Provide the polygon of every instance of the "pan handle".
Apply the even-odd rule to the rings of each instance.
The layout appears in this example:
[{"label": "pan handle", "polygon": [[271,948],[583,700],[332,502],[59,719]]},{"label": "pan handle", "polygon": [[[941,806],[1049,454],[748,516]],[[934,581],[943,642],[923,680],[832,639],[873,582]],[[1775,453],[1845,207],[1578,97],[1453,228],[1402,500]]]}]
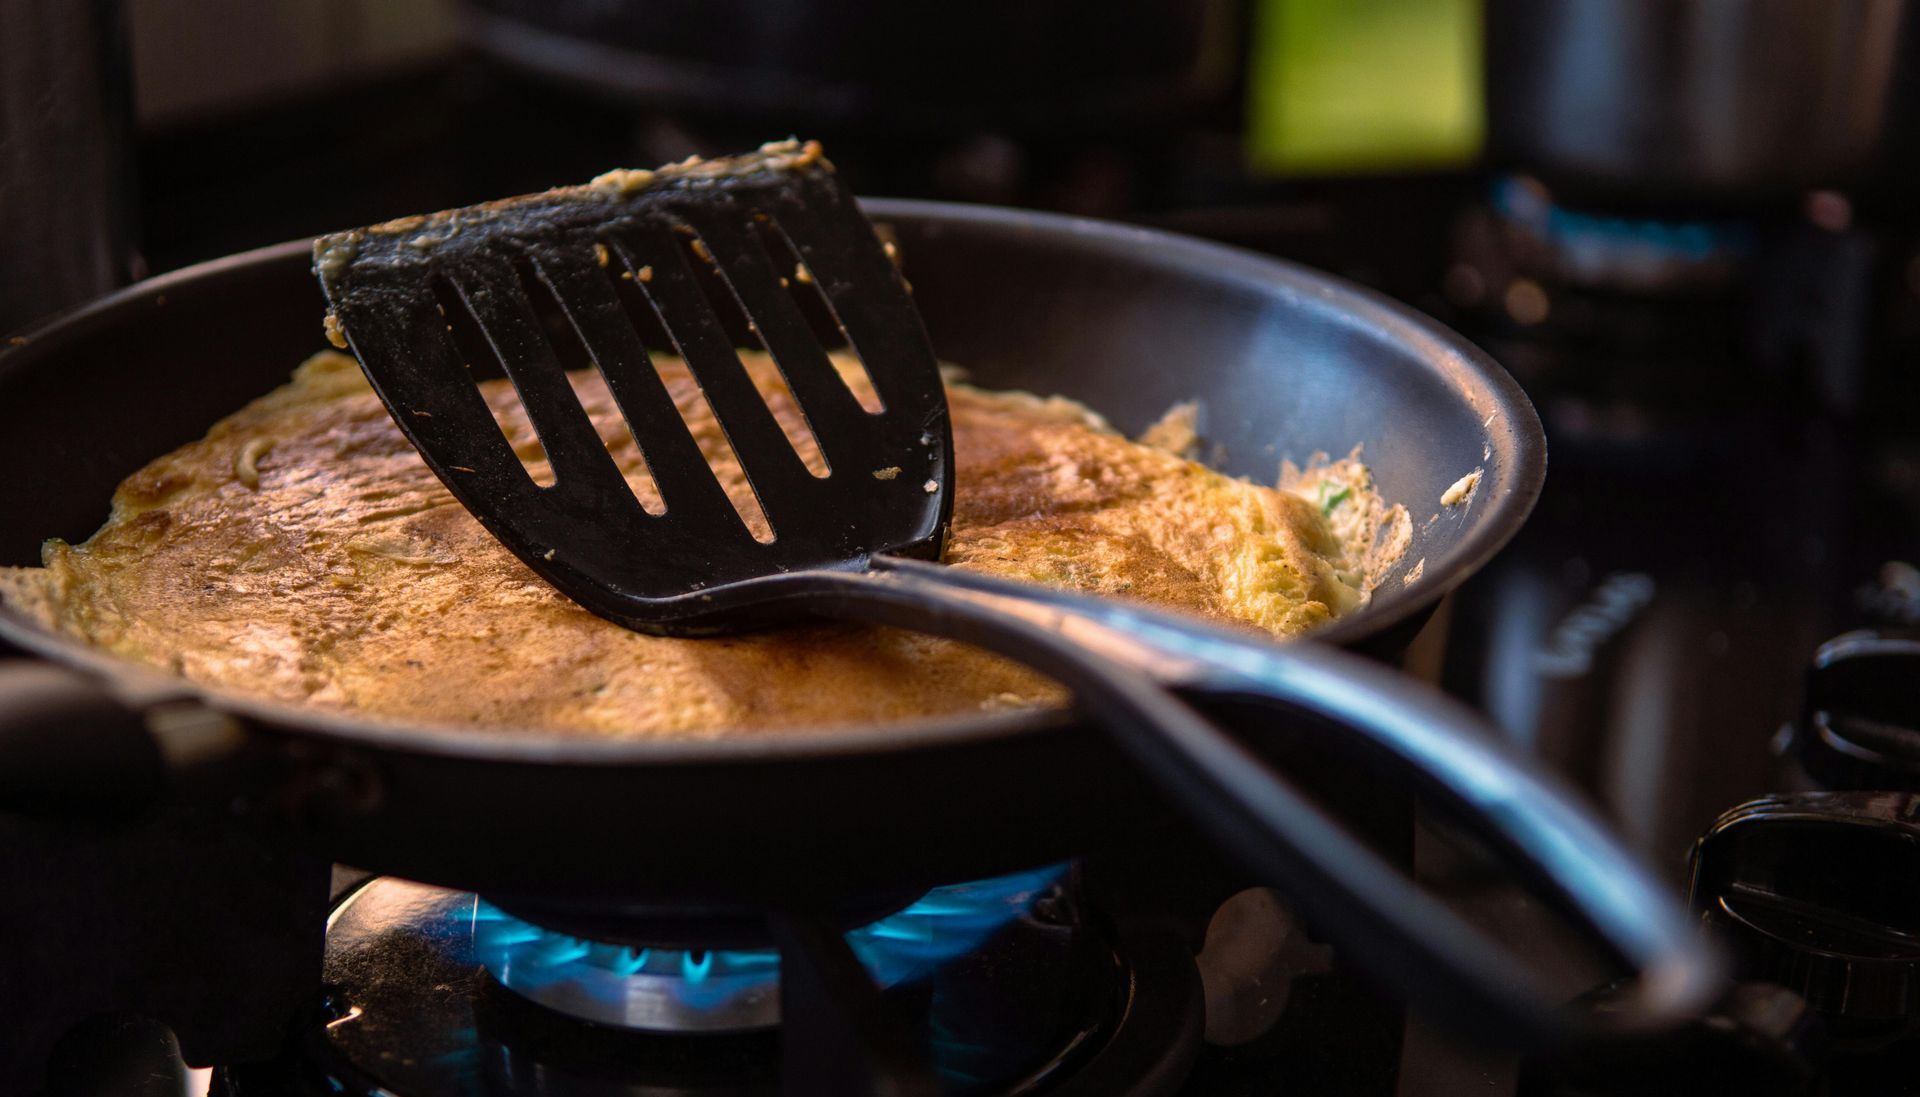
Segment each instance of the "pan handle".
[{"label": "pan handle", "polygon": [[188,697],[162,695],[133,704],[98,679],[51,663],[26,659],[0,660],[0,812],[33,818],[72,820],[124,819],[142,814],[160,802],[171,776],[231,755],[245,737],[237,721]]},{"label": "pan handle", "polygon": [[0,811],[32,817],[93,818],[134,814],[157,801],[164,783],[164,760],[141,715],[109,695],[98,681],[50,663],[25,660],[0,661]]},{"label": "pan handle", "polygon": [[[1217,841],[1265,881],[1283,887],[1297,907],[1376,980],[1399,988],[1416,1007],[1486,1038],[1527,1047],[1663,1030],[1695,1018],[1724,988],[1717,957],[1676,899],[1577,804],[1576,794],[1507,754],[1479,718],[1461,704],[1358,657],[1309,643],[1278,645],[1136,606],[1021,585],[918,561],[876,557],[867,573],[818,572],[819,583],[800,597],[818,612],[936,633],[1009,655],[1065,683],[1129,756]],[[1193,702],[1264,714],[1247,734],[1320,733],[1333,750],[1394,774],[1401,786],[1448,812],[1582,924],[1635,978],[1604,1013],[1577,1010],[1549,997],[1523,962],[1379,856]]]}]

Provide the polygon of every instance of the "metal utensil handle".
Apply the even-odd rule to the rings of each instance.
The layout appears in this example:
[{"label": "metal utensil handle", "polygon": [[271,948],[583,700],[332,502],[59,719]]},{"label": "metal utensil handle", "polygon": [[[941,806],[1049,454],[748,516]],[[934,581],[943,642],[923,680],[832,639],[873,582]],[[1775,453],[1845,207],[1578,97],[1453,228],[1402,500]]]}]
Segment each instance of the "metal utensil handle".
[{"label": "metal utensil handle", "polygon": [[[1065,683],[1137,763],[1200,825],[1265,879],[1283,887],[1311,922],[1345,946],[1354,961],[1416,1005],[1508,1043],[1551,1044],[1575,1038],[1656,1030],[1686,1020],[1711,1001],[1721,987],[1718,961],[1677,902],[1559,786],[1505,754],[1470,710],[1363,659],[1310,644],[1273,645],[1151,610],[1016,584],[916,561],[876,558],[868,572],[826,572],[793,594],[819,612],[944,635],[1013,657]],[[1574,1013],[1546,995],[1525,965],[1369,849],[1238,739],[1189,703],[1210,700],[1258,703],[1277,715],[1331,724],[1334,749],[1397,769],[1411,787],[1446,808],[1553,896],[1638,976],[1634,990],[1611,1002],[1606,1015]]]}]

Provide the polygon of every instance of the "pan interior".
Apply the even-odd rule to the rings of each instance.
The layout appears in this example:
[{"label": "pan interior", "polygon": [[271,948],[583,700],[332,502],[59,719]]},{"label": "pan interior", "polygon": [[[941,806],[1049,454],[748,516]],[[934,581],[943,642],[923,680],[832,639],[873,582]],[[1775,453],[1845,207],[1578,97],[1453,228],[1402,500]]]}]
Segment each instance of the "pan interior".
[{"label": "pan interior", "polygon": [[[867,210],[898,233],[915,294],[940,356],[965,365],[982,386],[1062,394],[1083,401],[1129,432],[1139,431],[1177,402],[1197,399],[1210,460],[1224,470],[1271,483],[1283,458],[1305,463],[1316,451],[1341,456],[1359,445],[1384,497],[1405,504],[1413,517],[1413,547],[1366,608],[1326,629],[1327,639],[1353,643],[1429,605],[1506,541],[1529,509],[1544,471],[1544,447],[1533,411],[1508,377],[1456,336],[1392,304],[1302,268],[1164,234],[1046,215],[915,202],[874,201]],[[43,537],[83,540],[103,521],[114,486],[148,461],[201,435],[213,421],[284,381],[291,368],[320,346],[323,303],[309,271],[305,241],[198,266],[141,284],[23,335],[0,355],[0,564],[35,564]],[[1480,486],[1463,505],[1442,506],[1447,487],[1477,468]],[[24,636],[24,623],[0,613],[0,635]]]}]

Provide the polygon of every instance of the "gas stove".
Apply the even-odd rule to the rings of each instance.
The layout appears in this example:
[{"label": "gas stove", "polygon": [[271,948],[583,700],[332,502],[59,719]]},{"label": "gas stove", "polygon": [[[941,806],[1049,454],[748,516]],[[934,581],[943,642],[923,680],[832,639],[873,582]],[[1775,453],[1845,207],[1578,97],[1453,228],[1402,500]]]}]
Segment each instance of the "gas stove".
[{"label": "gas stove", "polygon": [[[107,1095],[763,1094],[1324,1095],[1911,1094],[1919,1042],[1920,650],[1920,574],[1907,562],[1920,520],[1920,451],[1903,416],[1916,392],[1900,369],[1920,344],[1920,253],[1911,223],[1827,192],[1783,212],[1567,208],[1527,176],[1474,172],[1263,190],[1206,176],[1217,141],[1159,132],[1152,141],[1091,139],[1064,152],[974,133],[897,157],[897,143],[834,142],[847,164],[884,171],[878,190],[1047,204],[1158,223],[1309,261],[1408,300],[1482,342],[1523,382],[1546,419],[1554,455],[1547,491],[1529,528],[1416,642],[1409,666],[1490,712],[1516,745],[1581,786],[1727,947],[1737,978],[1713,1014],[1679,1033],[1577,1053],[1522,1055],[1468,1044],[1370,987],[1271,892],[1251,887],[1198,836],[822,911],[557,912],[521,896],[481,896],[329,865],[199,808],[87,831],[0,818],[0,891],[32,900],[1,904],[0,1096],[44,1085],[50,1097]],[[455,67],[161,138],[145,150],[147,256],[160,268],[406,209],[446,206],[744,140],[564,97]],[[1388,806],[1379,830],[1431,887],[1534,953],[1567,995],[1606,1008],[1605,973],[1557,938],[1551,913]],[[347,151],[339,172],[311,172],[313,133]],[[354,149],[402,150],[403,163],[353,162]],[[518,162],[490,155],[507,138],[538,153]],[[1158,175],[1123,169],[1137,160],[1182,165]],[[1115,175],[1154,185],[1121,194]]]},{"label": "gas stove", "polygon": [[[1489,1093],[1513,1092],[1514,1062],[1458,1045],[1415,1022],[1355,978],[1269,890],[1245,887],[1187,835],[1119,860],[1088,859],[932,890],[895,909],[835,916],[783,913],[760,919],[614,918],[548,929],[476,894],[333,868],[324,898],[306,893],[318,866],[235,835],[216,847],[179,817],[67,843],[96,851],[90,866],[54,876],[35,909],[4,918],[19,935],[60,907],[86,908],[103,872],[129,880],[145,872],[170,905],[111,918],[111,932],[79,915],[38,929],[45,966],[24,971],[35,1005],[23,1035],[47,1041],[48,1094],[201,1093],[238,1097],[352,1094],[935,1094],[1172,1095],[1261,1092],[1307,1080],[1322,1094],[1392,1094],[1451,1079]],[[75,951],[87,936],[140,956],[137,991],[127,994],[125,960]],[[117,998],[122,1006],[60,1032],[33,1027]],[[12,1058],[10,1086],[40,1065]],[[9,834],[15,859],[35,834]]]}]

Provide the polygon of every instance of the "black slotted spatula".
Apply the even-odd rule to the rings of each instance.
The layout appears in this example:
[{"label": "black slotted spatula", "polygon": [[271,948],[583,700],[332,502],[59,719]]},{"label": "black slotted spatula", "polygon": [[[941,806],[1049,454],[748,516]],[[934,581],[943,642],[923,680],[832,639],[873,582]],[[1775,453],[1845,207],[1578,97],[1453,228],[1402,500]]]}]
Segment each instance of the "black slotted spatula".
[{"label": "black slotted spatula", "polygon": [[[594,183],[330,236],[315,242],[316,269],[342,333],[395,420],[454,495],[535,572],[589,609],[634,629],[699,636],[818,615],[873,621],[980,644],[1056,677],[1150,776],[1227,849],[1290,896],[1314,926],[1380,979],[1447,1018],[1507,1042],[1538,1043],[1592,1031],[1656,1026],[1688,1016],[1717,989],[1715,966],[1678,906],[1563,790],[1502,753],[1467,710],[1354,657],[1302,643],[1283,647],[1139,607],[1015,584],[937,566],[952,499],[951,433],[937,364],[903,278],[817,145],[781,142],[748,156],[606,175]],[[1519,960],[1378,856],[1241,742],[1279,727],[1313,735],[1416,788],[1542,886],[1638,978],[1600,1014],[1557,1007]],[[734,510],[652,366],[640,329],[662,328],[708,400],[773,532],[758,540]],[[555,474],[551,486],[534,482],[490,416],[450,322],[471,323],[516,388]],[[565,378],[567,365],[590,365],[604,376],[666,506],[656,515],[637,502]],[[795,396],[829,469],[811,472],[760,397],[733,347],[744,340],[764,344]],[[883,409],[870,414],[841,379],[784,279],[810,279],[871,379]],[[555,303],[565,327],[557,337],[537,303]]]},{"label": "black slotted spatula", "polygon": [[[856,565],[875,550],[937,559],[951,508],[948,411],[935,359],[904,281],[816,146],[785,143],[749,157],[610,175],[593,184],[329,236],[316,243],[316,266],[340,327],[396,421],[455,496],[538,574],[591,610],[635,629],[682,633],[751,609],[768,573]],[[757,541],[727,499],[649,359],[633,316],[650,312],[687,364],[747,475],[775,537],[773,546]],[[642,509],[565,379],[561,357],[531,298],[542,292],[556,302],[629,424],[667,509],[657,516]],[[550,488],[536,485],[489,415],[442,311],[449,304],[466,309],[518,393],[556,476]],[[698,281],[718,274],[775,359],[831,470],[824,478],[810,473],[742,367],[727,320]],[[865,359],[889,365],[870,379],[884,410],[871,415],[841,380],[785,282],[803,271],[834,307],[833,319]]]}]

